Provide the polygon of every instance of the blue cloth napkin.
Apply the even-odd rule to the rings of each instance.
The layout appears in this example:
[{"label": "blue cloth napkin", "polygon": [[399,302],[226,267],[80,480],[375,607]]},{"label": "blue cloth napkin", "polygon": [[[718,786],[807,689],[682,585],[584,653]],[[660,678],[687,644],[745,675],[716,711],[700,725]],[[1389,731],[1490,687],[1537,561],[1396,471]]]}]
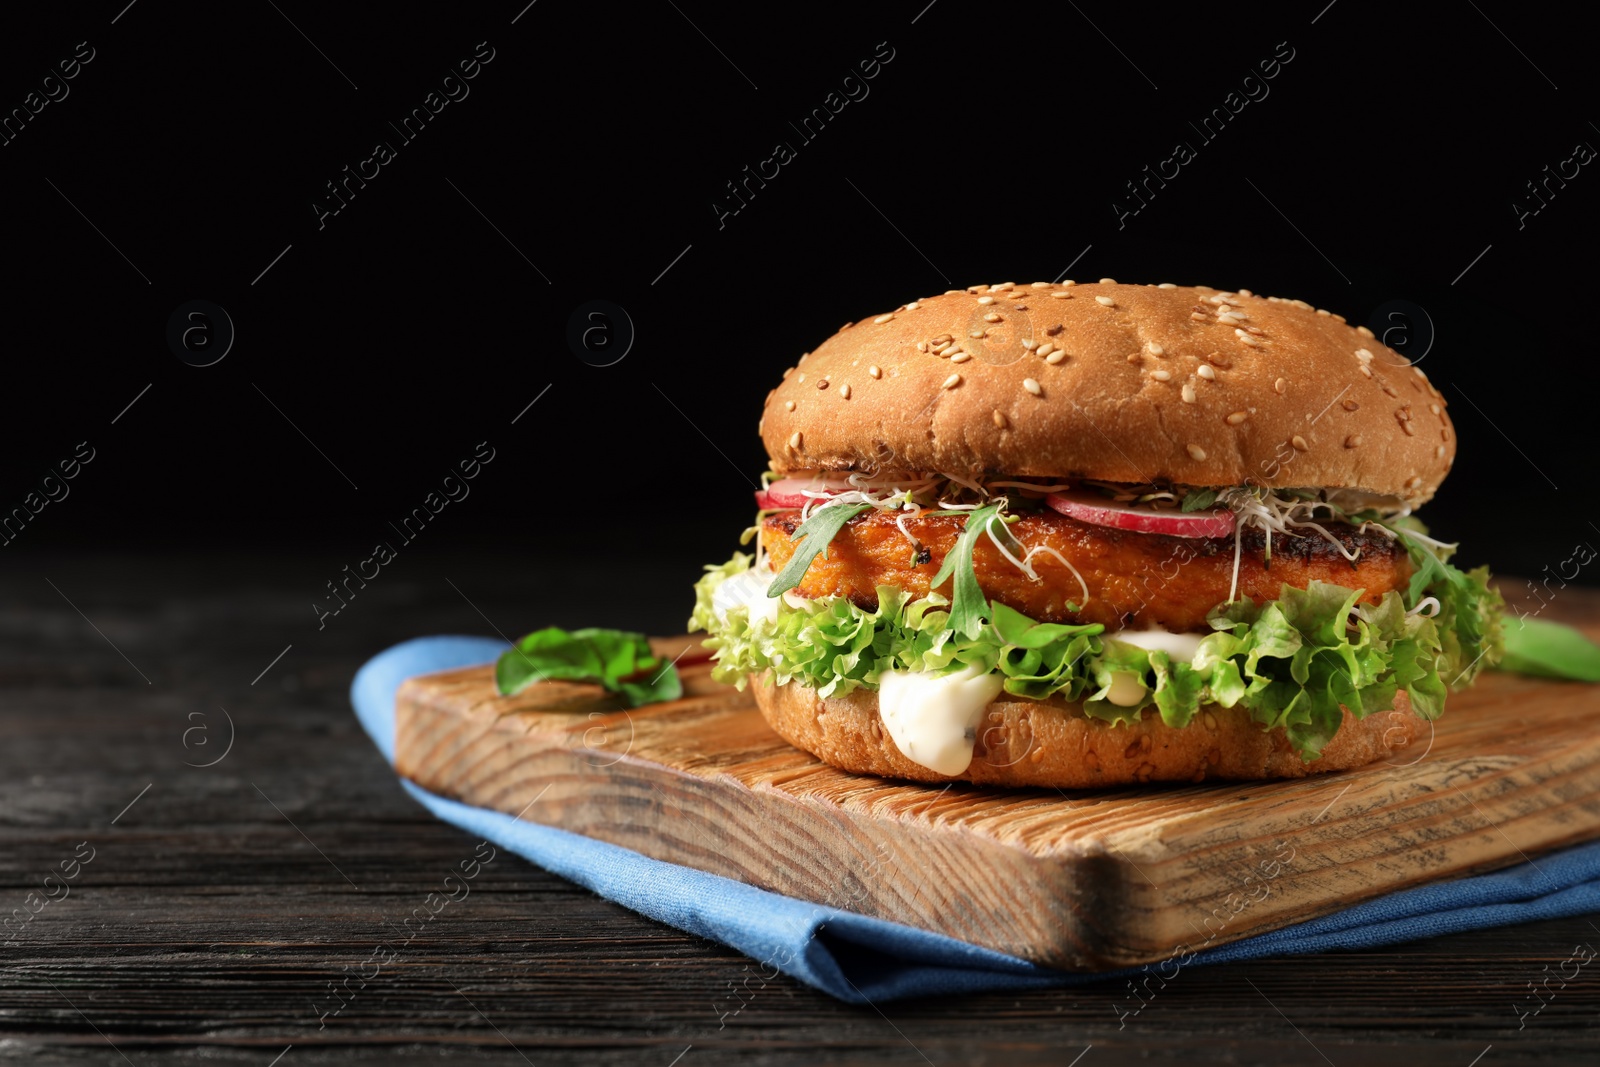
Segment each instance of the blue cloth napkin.
[{"label": "blue cloth napkin", "polygon": [[[1560,851],[1499,872],[1423,886],[1371,900],[1338,913],[1204,951],[1184,954],[1150,967],[1098,974],[1066,973],[923,930],[779,895],[711,874],[649,858],[621,847],[446,799],[403,781],[405,789],[437,816],[641,914],[739,950],[761,964],[758,973],[770,980],[778,970],[844,1001],[861,1002],[965,992],[1072,985],[1152,971],[1169,979],[1176,968],[1245,959],[1377,946],[1460,931],[1600,911],[1600,841]],[[443,636],[406,641],[372,658],[355,676],[350,694],[359,720],[392,766],[394,759],[393,697],[401,681],[415,675],[492,661],[507,647],[502,641],[475,637]]]}]

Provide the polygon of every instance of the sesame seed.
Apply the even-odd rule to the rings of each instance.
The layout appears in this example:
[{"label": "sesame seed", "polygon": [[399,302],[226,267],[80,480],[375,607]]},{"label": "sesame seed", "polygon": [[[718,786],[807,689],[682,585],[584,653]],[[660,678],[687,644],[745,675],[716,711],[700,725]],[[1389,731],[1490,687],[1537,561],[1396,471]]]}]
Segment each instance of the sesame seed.
[{"label": "sesame seed", "polygon": [[1414,489],[1420,487],[1423,481],[1420,476],[1413,476],[1406,484],[1407,489]]},{"label": "sesame seed", "polygon": [[967,361],[971,358],[970,354],[964,351],[951,355],[950,362],[958,364]]},{"label": "sesame seed", "polygon": [[1441,414],[1441,409],[1439,405],[1435,403],[1436,404],[1430,404],[1430,410],[1432,414],[1437,415]]},{"label": "sesame seed", "polygon": [[1419,367],[1413,366],[1414,375],[1426,381],[1426,375]]},{"label": "sesame seed", "polygon": [[953,340],[953,336],[951,333],[945,332],[931,339],[934,343],[943,342],[947,342]]},{"label": "sesame seed", "polygon": [[983,296],[978,298],[978,304],[983,305],[989,305],[994,303],[994,297],[990,296]]},{"label": "sesame seed", "polygon": [[1208,364],[1201,364],[1197,369],[1196,373],[1202,378],[1209,380],[1215,380],[1216,376],[1215,370]]},{"label": "sesame seed", "polygon": [[1274,381],[1274,390],[1277,394],[1282,395],[1285,393],[1286,387],[1286,379],[1280,377]]},{"label": "sesame seed", "polygon": [[1191,443],[1186,446],[1187,453],[1195,460],[1202,461],[1207,458],[1207,453],[1202,447]]},{"label": "sesame seed", "polygon": [[1110,297],[1101,295],[1103,296],[1096,296],[1095,301],[1102,306],[1110,307],[1115,305],[1115,301]]},{"label": "sesame seed", "polygon": [[829,381],[826,377],[818,381],[817,386],[818,390],[824,390],[828,389]]},{"label": "sesame seed", "polygon": [[893,320],[895,316],[893,312],[878,316],[873,320],[875,324],[883,324]]},{"label": "sesame seed", "polygon": [[995,425],[999,428],[1005,429],[1007,423],[1005,415],[996,408],[992,413],[992,418]]},{"label": "sesame seed", "polygon": [[1064,361],[1067,357],[1067,353],[1062,350],[1057,349],[1045,357],[1048,364],[1053,365],[1057,365]]},{"label": "sesame seed", "polygon": [[1245,297],[1251,297],[1254,295],[1251,290],[1246,289],[1242,289],[1238,291],[1238,295]]},{"label": "sesame seed", "polygon": [[1002,291],[1014,288],[1014,282],[1005,282],[990,286],[990,291]]},{"label": "sesame seed", "polygon": [[1373,358],[1372,352],[1364,348],[1355,350],[1355,356],[1364,363],[1370,363]]},{"label": "sesame seed", "polygon": [[1024,388],[1030,393],[1036,396],[1042,395],[1042,388],[1038,382],[1032,378],[1025,378],[1022,383]]},{"label": "sesame seed", "polygon": [[1074,280],[1066,279],[1059,283],[1063,287],[1069,287],[1073,286],[1077,284]]},{"label": "sesame seed", "polygon": [[1343,401],[1341,406],[1347,411],[1353,411],[1358,410],[1360,406],[1358,402],[1352,399],[1348,399]]},{"label": "sesame seed", "polygon": [[1178,287],[1173,283],[1160,283],[1157,288],[1164,289],[1174,289]]},{"label": "sesame seed", "polygon": [[1150,372],[1150,377],[1155,380],[1160,381],[1168,381],[1171,376],[1169,371],[1163,369],[1159,369]]},{"label": "sesame seed", "polygon": [[1361,443],[1362,439],[1359,434],[1353,434],[1346,437],[1343,445],[1347,448],[1357,448]]},{"label": "sesame seed", "polygon": [[986,336],[986,330],[982,329],[976,329],[969,332],[969,338],[982,338]]},{"label": "sesame seed", "polygon": [[1116,284],[1115,279],[1111,278],[1101,278],[1099,280],[1100,284]]},{"label": "sesame seed", "polygon": [[1049,336],[1054,336],[1060,333],[1064,328],[1063,324],[1058,323],[1051,327],[1047,328],[1046,333]]},{"label": "sesame seed", "polygon": [[874,365],[868,367],[868,373],[873,379],[877,379],[881,378],[881,372],[880,368]]},{"label": "sesame seed", "polygon": [[1397,397],[1398,393],[1391,384],[1386,381],[1380,385],[1385,393],[1392,397]]},{"label": "sesame seed", "polygon": [[1248,346],[1255,347],[1259,346],[1259,342],[1250,334],[1242,330],[1236,330],[1236,335],[1239,341]]},{"label": "sesame seed", "polygon": [[1051,283],[1047,282],[1035,282],[1030,284],[1032,288],[1039,289],[1049,288]]},{"label": "sesame seed", "polygon": [[1242,410],[1231,413],[1225,417],[1225,422],[1231,426],[1236,426],[1244,422],[1248,417],[1247,411]]},{"label": "sesame seed", "polygon": [[988,288],[985,285],[979,284],[967,288],[966,292],[975,294],[982,293]]},{"label": "sesame seed", "polygon": [[1036,339],[1028,338],[1021,342],[1023,348],[1030,351],[1037,347],[1039,343]]},{"label": "sesame seed", "polygon": [[1137,352],[1127,355],[1127,362],[1131,364],[1138,364],[1141,360],[1141,353]]},{"label": "sesame seed", "polygon": [[967,290],[957,289],[952,289],[950,290],[946,290],[943,295],[949,296],[952,295],[963,295]]},{"label": "sesame seed", "polygon": [[1363,363],[1359,367],[1360,372],[1365,376],[1370,378],[1374,375],[1369,365]]},{"label": "sesame seed", "polygon": [[1372,338],[1375,336],[1371,330],[1364,325],[1356,327],[1358,334],[1368,338]]},{"label": "sesame seed", "polygon": [[1161,344],[1154,342],[1148,342],[1145,349],[1155,356],[1164,356],[1165,350]]},{"label": "sesame seed", "polygon": [[917,309],[919,305],[919,301],[913,301],[905,305],[904,310],[909,312]]},{"label": "sesame seed", "polygon": [[1192,382],[1185,382],[1181,390],[1181,397],[1184,402],[1192,404],[1196,402],[1196,392]]},{"label": "sesame seed", "polygon": [[962,378],[959,373],[953,373],[942,383],[942,388],[947,389],[951,389],[960,384]]},{"label": "sesame seed", "polygon": [[848,400],[851,395],[851,388],[849,384],[845,384],[840,387],[839,394],[842,399]]},{"label": "sesame seed", "polygon": [[1242,324],[1245,320],[1245,316],[1235,313],[1220,311],[1217,316],[1219,321],[1228,324],[1235,325]]},{"label": "sesame seed", "polygon": [[990,312],[983,316],[985,321],[993,323],[1001,321],[1002,317],[998,313]]},{"label": "sesame seed", "polygon": [[1400,423],[1402,429],[1407,436],[1415,436],[1415,431],[1412,426],[1411,422],[1408,420]]},{"label": "sesame seed", "polygon": [[1318,308],[1315,313],[1320,316],[1330,316],[1330,312],[1325,309]]},{"label": "sesame seed", "polygon": [[1305,439],[1299,435],[1295,435],[1291,438],[1290,443],[1296,450],[1304,452],[1309,450],[1309,446]]},{"label": "sesame seed", "polygon": [[1061,299],[1071,298],[1073,294],[1064,290],[1057,290],[1050,293],[1052,298]]},{"label": "sesame seed", "polygon": [[797,360],[797,366],[803,364],[809,355],[811,353],[807,352],[802,354]]},{"label": "sesame seed", "polygon": [[799,450],[803,443],[803,436],[802,432],[796,431],[789,437],[789,447],[795,450]]},{"label": "sesame seed", "polygon": [[792,400],[786,400],[784,405],[786,410],[791,412],[795,410],[796,406],[795,402]]},{"label": "sesame seed", "polygon": [[806,378],[805,373],[800,373],[797,378],[798,383],[804,383]]},{"label": "sesame seed", "polygon": [[1037,347],[1037,354],[1041,356],[1048,356],[1051,352],[1056,350],[1056,347],[1053,343],[1047,342]]},{"label": "sesame seed", "polygon": [[1436,458],[1443,458],[1446,453],[1446,449],[1444,445],[1437,446],[1435,454]]},{"label": "sesame seed", "polygon": [[1190,313],[1190,318],[1195,321],[1204,322],[1209,321],[1207,316],[1203,313],[1199,311],[1195,311]]},{"label": "sesame seed", "polygon": [[928,351],[928,342],[919,342],[916,346],[917,350],[924,353]]}]

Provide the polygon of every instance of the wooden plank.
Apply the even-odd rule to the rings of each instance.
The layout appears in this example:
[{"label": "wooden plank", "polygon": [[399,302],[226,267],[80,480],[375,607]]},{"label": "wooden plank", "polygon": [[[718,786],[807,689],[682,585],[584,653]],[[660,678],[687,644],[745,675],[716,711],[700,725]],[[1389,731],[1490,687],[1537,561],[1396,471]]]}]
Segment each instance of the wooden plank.
[{"label": "wooden plank", "polygon": [[486,665],[410,679],[397,695],[397,762],[400,773],[434,792],[523,817],[791,895],[923,927],[1055,967],[1098,968],[1162,960],[1187,945],[1218,945],[1327,913],[1406,886],[1517,863],[1546,849],[1595,836],[1600,826],[1600,690],[1496,673],[1457,695],[1425,744],[1384,764],[1307,780],[1073,792],[927,786],[847,774],[789,746],[769,731],[748,696],[712,682],[704,664],[684,668],[684,699],[628,711],[588,684],[552,683],[501,699]]},{"label": "wooden plank", "polygon": [[[45,570],[156,683],[156,692],[47,584],[24,566],[0,576],[10,629],[1,651],[0,874],[12,909],[84,838],[100,850],[64,900],[51,903],[7,949],[0,976],[8,1055],[35,1065],[93,1063],[153,1065],[266,1065],[293,1043],[277,1066],[436,1063],[441,1057],[526,1067],[526,1061],[665,1067],[692,1045],[677,1067],[828,1062],[1066,1064],[1092,1043],[1078,1067],[1125,1063],[1323,1063],[1312,1043],[1340,1065],[1468,1064],[1493,1042],[1477,1066],[1582,1062],[1600,1039],[1600,980],[1592,963],[1535,1016],[1528,983],[1555,973],[1577,944],[1600,945],[1586,915],[1439,937],[1394,947],[1185,970],[1173,982],[1151,977],[1137,998],[1120,979],[1076,988],[975,994],[863,1006],[840,1003],[731,950],[630,913],[504,852],[474,882],[470,899],[449,907],[324,1030],[312,1008],[416,907],[476,844],[410,801],[350,713],[347,680],[370,653],[415,634],[484,630],[483,619],[445,579],[447,575],[494,621],[582,625],[580,592],[550,589],[561,576],[516,556],[419,555],[309,644],[300,604],[283,598],[325,564],[293,553],[221,555],[201,566],[185,552],[168,557],[84,555]],[[222,680],[241,691],[225,702],[241,731],[231,756],[207,770],[182,767],[189,711],[212,707]],[[634,618],[676,620],[681,590],[650,599],[651,566],[584,577],[583,597],[629,605]],[[1594,592],[1563,589],[1551,609],[1600,607]],[[254,689],[247,684],[291,640],[296,646]],[[149,604],[163,605],[160,626],[131,624]],[[155,786],[113,826],[109,823],[152,779]],[[220,711],[207,719],[217,744]]]}]

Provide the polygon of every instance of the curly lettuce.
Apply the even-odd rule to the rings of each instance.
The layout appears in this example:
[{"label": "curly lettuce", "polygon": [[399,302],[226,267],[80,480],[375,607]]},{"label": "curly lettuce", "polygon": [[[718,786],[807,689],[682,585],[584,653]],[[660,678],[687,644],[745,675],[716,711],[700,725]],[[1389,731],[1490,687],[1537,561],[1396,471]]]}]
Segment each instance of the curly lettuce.
[{"label": "curly lettuce", "polygon": [[[1500,596],[1486,585],[1486,570],[1462,573],[1417,542],[1407,539],[1428,557],[1406,592],[1389,591],[1375,603],[1361,604],[1362,591],[1313,580],[1305,590],[1284,584],[1277,599],[1259,604],[1248,599],[1217,606],[1207,619],[1212,629],[1187,661],[1120,641],[1100,625],[1044,624],[997,602],[986,603],[980,626],[953,626],[949,600],[936,592],[914,599],[896,586],[878,586],[878,607],[864,610],[843,597],[779,603],[775,616],[753,617],[741,604],[718,613],[712,602],[718,585],[752,566],[743,552],[700,578],[690,630],[707,630],[716,679],[743,688],[749,675],[770,672],[769,684],[798,682],[825,697],[876,686],[885,671],[953,672],[974,667],[1003,675],[1002,691],[1020,699],[1078,701],[1086,714],[1111,723],[1133,723],[1152,707],[1169,726],[1185,727],[1205,704],[1244,708],[1263,729],[1281,727],[1304,759],[1315,759],[1340,727],[1344,707],[1357,719],[1392,708],[1396,694],[1404,689],[1418,715],[1431,720],[1443,712],[1447,685],[1461,684],[1501,656]],[[1132,673],[1146,688],[1142,702],[1128,707],[1107,700],[1121,673]],[[1440,607],[1433,618],[1417,607],[1430,596]]]}]

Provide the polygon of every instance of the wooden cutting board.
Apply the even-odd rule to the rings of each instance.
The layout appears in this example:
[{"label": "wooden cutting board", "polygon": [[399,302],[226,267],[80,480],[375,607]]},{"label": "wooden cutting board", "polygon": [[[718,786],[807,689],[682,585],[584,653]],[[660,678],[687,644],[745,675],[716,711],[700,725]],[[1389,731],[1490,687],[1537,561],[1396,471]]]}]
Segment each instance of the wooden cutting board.
[{"label": "wooden cutting board", "polygon": [[[1600,836],[1600,688],[1490,672],[1452,698],[1432,737],[1383,764],[1304,780],[1071,792],[921,785],[846,774],[786,744],[769,730],[748,696],[711,681],[705,663],[682,667],[686,696],[674,702],[624,711],[595,685],[539,684],[512,698],[496,696],[489,665],[412,678],[397,694],[397,767],[401,774],[431,791],[790,895],[917,926],[1052,966],[1093,970],[1163,960],[1187,948],[1212,947],[1318,916],[1393,890],[1526,861],[1551,848]],[[656,644],[670,658],[690,643],[682,638]]]}]

